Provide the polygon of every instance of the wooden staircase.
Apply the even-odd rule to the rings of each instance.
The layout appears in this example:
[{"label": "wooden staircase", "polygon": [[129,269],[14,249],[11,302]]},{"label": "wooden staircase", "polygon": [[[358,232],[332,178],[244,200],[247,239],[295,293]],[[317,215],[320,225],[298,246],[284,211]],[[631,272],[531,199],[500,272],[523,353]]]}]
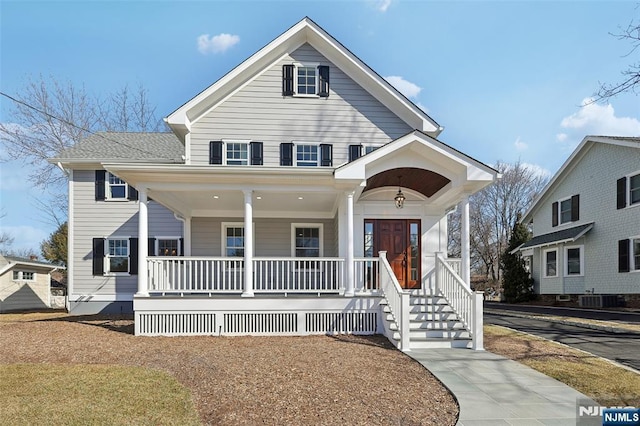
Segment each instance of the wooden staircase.
[{"label": "wooden staircase", "polygon": [[[410,295],[409,336],[409,349],[428,348],[472,348],[472,342],[471,335],[460,320],[458,316],[449,305],[444,297],[432,294],[427,290],[413,290]],[[381,303],[383,312],[384,325],[387,330],[391,331],[392,338],[398,347],[401,339],[397,322],[383,298]]]}]

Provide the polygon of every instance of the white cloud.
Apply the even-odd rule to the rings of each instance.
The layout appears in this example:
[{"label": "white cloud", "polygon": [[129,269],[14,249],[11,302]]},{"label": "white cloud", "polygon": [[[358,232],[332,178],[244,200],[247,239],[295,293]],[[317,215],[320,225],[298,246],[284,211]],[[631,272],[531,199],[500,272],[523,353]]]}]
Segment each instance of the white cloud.
[{"label": "white cloud", "polygon": [[[582,102],[581,108],[575,113],[562,119],[561,126],[566,129],[575,129],[581,131],[582,136],[588,134],[618,136],[636,136],[640,135],[640,120],[630,117],[617,117],[612,104],[602,105],[593,102],[591,98],[585,98]],[[566,133],[561,142],[567,139]]]},{"label": "white cloud", "polygon": [[198,37],[197,40],[198,51],[203,54],[216,53],[220,53],[224,52],[241,41],[239,36],[225,33],[221,33],[221,34],[213,36],[209,36],[209,34],[203,34]]},{"label": "white cloud", "polygon": [[560,133],[556,134],[556,140],[559,142],[563,142],[567,140],[568,136],[566,133]]},{"label": "white cloud", "polygon": [[545,178],[548,178],[552,176],[552,173],[548,170],[536,164],[526,163],[521,163],[522,166],[528,170],[532,171],[535,175]]},{"label": "white cloud", "polygon": [[417,102],[416,105],[423,111],[428,114],[429,114],[429,109],[424,105],[420,102]]},{"label": "white cloud", "polygon": [[391,0],[378,0],[376,4],[376,9],[381,12],[385,13],[393,1]]},{"label": "white cloud", "polygon": [[386,76],[385,79],[399,91],[403,94],[409,98],[415,98],[421,92],[422,88],[413,83],[406,80],[400,76]]},{"label": "white cloud", "polygon": [[517,151],[522,151],[527,149],[529,145],[524,142],[520,140],[522,139],[518,136],[515,142],[514,141],[514,145]]}]

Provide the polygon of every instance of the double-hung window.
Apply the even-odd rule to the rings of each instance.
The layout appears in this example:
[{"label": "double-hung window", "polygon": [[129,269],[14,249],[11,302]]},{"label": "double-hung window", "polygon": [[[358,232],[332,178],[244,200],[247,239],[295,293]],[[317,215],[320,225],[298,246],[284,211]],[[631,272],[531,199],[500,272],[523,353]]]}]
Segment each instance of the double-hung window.
[{"label": "double-hung window", "polygon": [[632,257],[631,266],[632,270],[639,271],[640,271],[640,237],[638,237],[631,240],[631,253]]},{"label": "double-hung window", "polygon": [[226,165],[248,165],[248,143],[244,142],[226,142]]},{"label": "double-hung window", "polygon": [[156,252],[158,256],[180,256],[180,242],[179,238],[168,238],[158,237],[156,240],[157,247]]},{"label": "double-hung window", "polygon": [[107,239],[107,244],[105,256],[105,273],[129,273],[129,256],[130,252],[129,247],[129,239],[125,238],[121,239],[117,238]]},{"label": "double-hung window", "polygon": [[293,64],[287,64],[283,65],[283,73],[282,96],[291,96],[316,98],[329,97],[329,74],[330,68],[326,65],[320,65],[316,63],[295,63]]},{"label": "double-hung window", "polygon": [[560,224],[564,224],[578,221],[580,216],[579,211],[580,198],[578,194],[572,196],[552,203],[552,226],[557,226]]},{"label": "double-hung window", "polygon": [[237,225],[226,225],[225,228],[224,244],[225,256],[230,257],[244,257],[245,252],[244,251],[245,244],[244,231],[244,227]]},{"label": "double-hung window", "polygon": [[617,180],[617,209],[621,209],[629,206],[640,205],[640,172],[635,172],[635,173],[628,175]]},{"label": "double-hung window", "polygon": [[557,249],[552,249],[548,250],[543,250],[543,275],[545,278],[552,277],[557,277],[557,271],[558,253]]},{"label": "double-hung window", "polygon": [[293,257],[322,257],[323,251],[322,224],[292,224],[293,236]]},{"label": "double-hung window", "polygon": [[314,167],[318,166],[318,145],[310,144],[296,144],[296,165],[304,167]]},{"label": "double-hung window", "polygon": [[583,256],[583,246],[574,246],[572,247],[566,247],[564,252],[565,256],[565,276],[580,276],[584,275]]},{"label": "double-hung window", "polygon": [[107,199],[128,199],[128,185],[122,180],[116,176],[110,173],[107,173],[106,186],[106,191]]}]

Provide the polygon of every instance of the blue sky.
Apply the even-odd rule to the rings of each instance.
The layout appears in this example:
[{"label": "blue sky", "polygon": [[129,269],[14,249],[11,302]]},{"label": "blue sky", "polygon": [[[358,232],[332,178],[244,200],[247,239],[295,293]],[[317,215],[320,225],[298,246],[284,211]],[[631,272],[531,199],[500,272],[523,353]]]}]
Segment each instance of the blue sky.
[{"label": "blue sky", "polygon": [[[445,128],[439,139],[486,163],[522,161],[553,174],[586,134],[640,135],[640,97],[630,93],[612,99],[610,104],[580,105],[597,90],[599,82],[615,82],[634,57],[625,57],[632,46],[611,36],[631,21],[640,19],[640,8],[633,1],[517,1],[418,1],[396,0],[328,1],[107,1],[44,2],[0,0],[0,90],[11,95],[18,94],[29,75],[50,75],[84,86],[90,92],[100,96],[126,85],[144,84],[159,115],[166,116],[305,16],[309,16],[381,75],[386,77]],[[28,186],[25,167],[17,162],[0,163],[0,203],[5,214],[1,226],[16,236],[15,248],[34,247],[54,229],[38,212],[32,202],[41,192]],[[0,98],[0,122],[10,123],[8,99]]]}]

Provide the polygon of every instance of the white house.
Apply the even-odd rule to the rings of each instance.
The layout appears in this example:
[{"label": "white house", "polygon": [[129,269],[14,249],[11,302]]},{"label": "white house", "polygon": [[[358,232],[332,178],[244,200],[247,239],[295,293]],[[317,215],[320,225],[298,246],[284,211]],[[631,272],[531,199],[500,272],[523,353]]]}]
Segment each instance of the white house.
[{"label": "white house", "polygon": [[533,223],[533,238],[519,248],[523,256],[529,259],[536,292],[546,299],[579,302],[584,306],[599,306],[616,305],[621,298],[627,299],[627,303],[640,305],[640,138],[596,136],[587,136],[566,161],[523,217],[523,223]]},{"label": "white house", "polygon": [[310,19],[306,17],[164,119],[173,133],[99,133],[50,160],[69,170],[69,300],[71,313],[135,311],[136,334],[243,334],[384,333],[402,349],[432,345],[482,347],[481,298],[469,290],[468,232],[463,231],[463,260],[446,260],[447,213],[460,203],[468,227],[468,196],[497,180],[497,171],[436,139],[443,128]]},{"label": "white house", "polygon": [[64,267],[32,259],[0,255],[0,313],[12,311],[48,309],[52,307],[51,296],[51,273],[56,270],[64,270]]}]

